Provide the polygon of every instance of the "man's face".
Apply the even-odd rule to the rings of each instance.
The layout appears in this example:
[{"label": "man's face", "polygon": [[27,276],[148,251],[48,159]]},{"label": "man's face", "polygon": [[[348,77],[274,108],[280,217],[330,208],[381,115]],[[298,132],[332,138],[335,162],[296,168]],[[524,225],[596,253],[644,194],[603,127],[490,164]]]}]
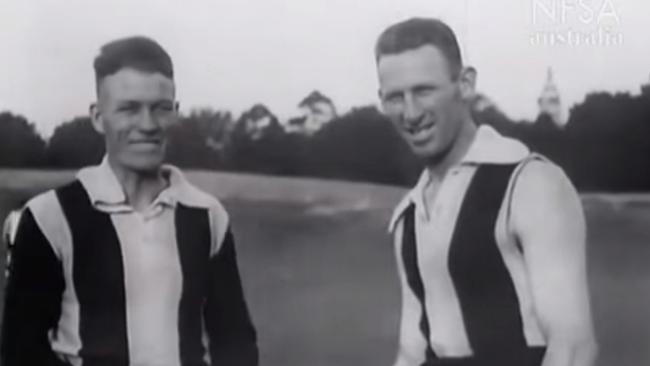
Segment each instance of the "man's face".
[{"label": "man's face", "polygon": [[401,135],[417,156],[425,160],[438,160],[452,148],[460,131],[466,106],[462,100],[461,81],[457,78],[452,77],[451,68],[443,53],[437,48],[431,45],[426,45],[416,49],[408,50],[398,54],[382,55],[378,62],[378,72],[380,88],[379,92],[384,112],[391,120]]},{"label": "man's face", "polygon": [[157,171],[164,160],[168,130],[177,120],[177,105],[175,101],[175,89],[173,81],[160,73],[144,72],[129,68],[125,68],[100,80],[98,91],[98,104],[91,110],[95,128],[105,136],[108,157],[114,168],[143,173]]}]

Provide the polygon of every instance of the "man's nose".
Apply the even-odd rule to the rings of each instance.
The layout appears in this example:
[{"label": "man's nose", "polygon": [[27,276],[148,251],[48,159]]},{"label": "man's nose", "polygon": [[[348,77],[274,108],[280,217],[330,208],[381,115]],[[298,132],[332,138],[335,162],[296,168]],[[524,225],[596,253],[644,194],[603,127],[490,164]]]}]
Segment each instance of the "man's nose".
[{"label": "man's nose", "polygon": [[406,95],[404,100],[404,104],[403,119],[407,122],[412,122],[410,123],[416,122],[420,120],[422,116],[422,109],[417,101],[412,95]]},{"label": "man's nose", "polygon": [[158,122],[152,112],[147,108],[143,108],[140,115],[138,126],[141,131],[150,132],[155,132],[159,130],[160,126]]}]

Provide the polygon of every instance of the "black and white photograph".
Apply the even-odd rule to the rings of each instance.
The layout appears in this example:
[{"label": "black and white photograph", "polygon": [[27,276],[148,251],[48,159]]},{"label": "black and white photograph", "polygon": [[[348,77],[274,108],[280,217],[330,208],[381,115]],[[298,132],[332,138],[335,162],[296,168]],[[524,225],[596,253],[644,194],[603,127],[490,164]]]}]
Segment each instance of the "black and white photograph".
[{"label": "black and white photograph", "polygon": [[0,0],[0,366],[650,366],[650,1],[629,0]]}]

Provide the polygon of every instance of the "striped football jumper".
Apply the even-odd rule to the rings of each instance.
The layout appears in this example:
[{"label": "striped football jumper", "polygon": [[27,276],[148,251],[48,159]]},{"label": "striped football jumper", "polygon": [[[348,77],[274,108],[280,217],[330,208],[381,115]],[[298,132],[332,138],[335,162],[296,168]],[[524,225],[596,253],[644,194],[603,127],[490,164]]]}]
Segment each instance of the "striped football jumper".
[{"label": "striped football jumper", "polygon": [[529,366],[542,364],[546,343],[534,304],[522,248],[510,230],[509,223],[512,190],[522,169],[531,160],[546,161],[538,155],[532,153],[520,142],[502,136],[490,127],[481,126],[474,141],[462,161],[451,168],[441,182],[434,202],[425,202],[424,188],[431,181],[427,171],[423,172],[419,182],[398,205],[391,220],[390,229],[393,233],[396,259],[402,290],[402,308],[400,330],[400,353],[408,355],[404,360],[411,360],[413,364],[407,366],[430,365],[488,366]]},{"label": "striped football jumper", "polygon": [[167,165],[166,170],[170,177],[170,186],[159,195],[150,212],[142,215],[126,205],[117,181],[105,160],[100,166],[82,169],[75,181],[60,188],[48,191],[29,201],[20,221],[13,256],[13,264],[7,287],[1,349],[3,366],[24,365],[142,366],[171,365],[195,366],[218,365],[258,365],[256,334],[245,301],[236,260],[234,240],[226,212],[217,200],[189,184],[178,169]]}]

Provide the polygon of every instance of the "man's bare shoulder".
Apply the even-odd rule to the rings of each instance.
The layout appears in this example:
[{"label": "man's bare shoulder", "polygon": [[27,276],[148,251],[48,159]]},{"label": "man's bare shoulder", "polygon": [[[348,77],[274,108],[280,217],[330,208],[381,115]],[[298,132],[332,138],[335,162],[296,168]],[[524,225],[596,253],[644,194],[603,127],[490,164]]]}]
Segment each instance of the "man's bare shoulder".
[{"label": "man's bare shoulder", "polygon": [[536,203],[543,204],[546,200],[550,199],[562,201],[565,199],[573,199],[577,198],[577,191],[562,168],[550,161],[545,159],[534,159],[525,163],[521,170],[514,188],[515,202],[524,203]]},{"label": "man's bare shoulder", "polygon": [[562,227],[565,225],[554,225],[562,221],[575,224],[584,227],[582,207],[577,191],[566,174],[559,166],[545,159],[535,159],[525,163],[521,170],[514,187],[512,201],[512,218],[515,229],[519,232],[543,232],[543,230]]}]

